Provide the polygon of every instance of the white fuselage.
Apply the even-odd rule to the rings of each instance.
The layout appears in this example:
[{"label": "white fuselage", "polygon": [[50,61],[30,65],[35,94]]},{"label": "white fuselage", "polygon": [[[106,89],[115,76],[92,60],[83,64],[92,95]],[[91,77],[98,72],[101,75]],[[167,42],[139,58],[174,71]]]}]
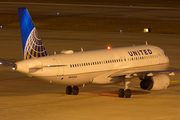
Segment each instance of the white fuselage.
[{"label": "white fuselage", "polygon": [[155,69],[162,70],[167,68],[167,64],[164,63],[170,63],[168,58],[162,49],[156,46],[150,45],[140,45],[138,46],[134,46],[124,47],[109,49],[94,50],[90,51],[77,52],[70,54],[59,54],[43,57],[32,59],[20,61],[16,63],[17,67],[17,71],[23,72],[28,75],[38,77],[50,81],[55,82],[66,85],[79,85],[91,83],[103,84],[118,82],[121,82],[121,79],[110,78],[109,76],[115,74],[123,72],[128,71],[133,68],[141,68],[147,70],[151,70]]}]

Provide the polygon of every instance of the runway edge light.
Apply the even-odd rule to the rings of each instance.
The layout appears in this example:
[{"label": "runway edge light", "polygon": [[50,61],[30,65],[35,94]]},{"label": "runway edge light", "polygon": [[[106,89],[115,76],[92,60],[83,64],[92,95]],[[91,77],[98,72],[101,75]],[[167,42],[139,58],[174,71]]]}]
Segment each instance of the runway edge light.
[{"label": "runway edge light", "polygon": [[144,33],[152,32],[151,31],[151,29],[149,28],[144,28]]}]

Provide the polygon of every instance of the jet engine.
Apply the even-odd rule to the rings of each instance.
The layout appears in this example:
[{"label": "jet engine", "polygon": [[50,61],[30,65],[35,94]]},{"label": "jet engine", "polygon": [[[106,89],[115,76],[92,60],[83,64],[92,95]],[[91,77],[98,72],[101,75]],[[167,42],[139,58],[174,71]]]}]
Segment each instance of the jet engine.
[{"label": "jet engine", "polygon": [[140,85],[142,89],[147,90],[160,90],[165,89],[169,86],[170,82],[170,79],[168,75],[164,74],[158,74],[158,75],[151,77],[148,78],[141,81]]}]

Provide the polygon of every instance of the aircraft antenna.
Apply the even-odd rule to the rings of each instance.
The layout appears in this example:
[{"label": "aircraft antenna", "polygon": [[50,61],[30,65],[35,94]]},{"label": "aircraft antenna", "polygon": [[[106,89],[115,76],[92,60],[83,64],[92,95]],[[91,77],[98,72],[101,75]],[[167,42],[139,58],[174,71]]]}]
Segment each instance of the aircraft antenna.
[{"label": "aircraft antenna", "polygon": [[146,40],[146,45],[148,45],[147,41]]},{"label": "aircraft antenna", "polygon": [[81,46],[81,52],[83,52],[83,48]]}]

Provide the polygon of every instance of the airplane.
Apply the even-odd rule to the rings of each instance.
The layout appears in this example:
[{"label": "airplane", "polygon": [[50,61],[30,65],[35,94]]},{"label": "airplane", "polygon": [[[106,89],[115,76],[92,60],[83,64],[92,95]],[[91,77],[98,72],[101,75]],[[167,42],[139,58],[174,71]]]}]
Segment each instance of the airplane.
[{"label": "airplane", "polygon": [[94,50],[85,51],[81,50],[82,51],[75,52],[71,50],[64,50],[58,54],[49,54],[46,50],[34,24],[27,9],[28,8],[18,8],[18,11],[20,27],[24,59],[13,64],[13,70],[23,73],[31,77],[35,77],[52,82],[58,83],[66,86],[66,94],[71,95],[79,95],[79,86],[84,86],[89,83],[96,84],[107,84],[124,82],[124,88],[120,88],[117,95],[121,98],[131,98],[131,91],[132,90],[128,89],[131,83],[131,79],[134,77],[138,77],[140,80],[140,87],[144,90],[162,90],[167,88],[170,84],[170,77],[165,73],[169,73],[169,75],[173,75],[178,71],[172,70],[167,70],[169,63],[169,59],[165,52],[160,48],[156,46],[152,45],[144,44],[146,45],[129,46],[114,48]]}]

